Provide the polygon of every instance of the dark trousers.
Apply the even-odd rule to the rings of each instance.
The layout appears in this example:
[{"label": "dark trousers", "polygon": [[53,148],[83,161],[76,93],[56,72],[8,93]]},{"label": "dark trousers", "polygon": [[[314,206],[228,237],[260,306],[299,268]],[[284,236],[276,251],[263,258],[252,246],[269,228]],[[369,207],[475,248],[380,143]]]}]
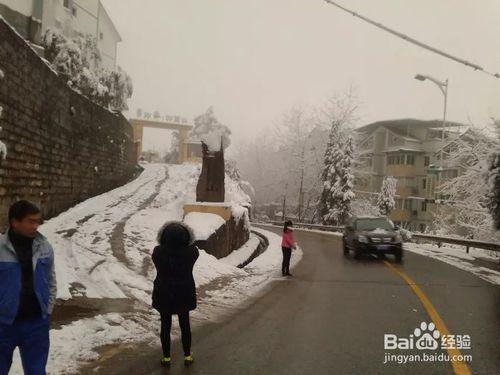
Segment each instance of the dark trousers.
[{"label": "dark trousers", "polygon": [[13,353],[16,347],[19,347],[20,354],[25,375],[45,375],[50,343],[49,340],[49,318],[37,318],[29,320],[17,320],[11,325],[5,325],[0,323],[0,375],[8,375],[12,363]]},{"label": "dark trousers", "polygon": [[282,269],[282,274],[285,275],[289,273],[289,270],[292,248],[282,247],[283,256]]},{"label": "dark trousers", "polygon": [[[161,330],[160,335],[163,353],[164,357],[170,357],[170,353],[171,343],[170,336],[172,321],[172,314],[168,313],[161,313]],[[181,331],[181,338],[185,357],[191,354],[191,333],[190,324],[189,311],[183,313],[177,314],[179,319],[179,323]]]}]

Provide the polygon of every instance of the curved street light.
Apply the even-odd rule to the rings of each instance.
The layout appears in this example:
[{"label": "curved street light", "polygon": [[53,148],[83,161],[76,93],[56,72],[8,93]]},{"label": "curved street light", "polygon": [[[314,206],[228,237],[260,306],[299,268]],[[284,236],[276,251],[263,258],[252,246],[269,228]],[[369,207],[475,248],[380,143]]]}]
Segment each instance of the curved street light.
[{"label": "curved street light", "polygon": [[444,97],[444,106],[443,115],[442,130],[441,139],[442,143],[440,155],[440,171],[444,170],[443,169],[443,161],[444,141],[445,133],[446,119],[447,107],[448,85],[448,78],[443,82],[439,80],[428,75],[416,74],[414,78],[417,80],[422,81],[428,80],[436,84],[442,93]]}]

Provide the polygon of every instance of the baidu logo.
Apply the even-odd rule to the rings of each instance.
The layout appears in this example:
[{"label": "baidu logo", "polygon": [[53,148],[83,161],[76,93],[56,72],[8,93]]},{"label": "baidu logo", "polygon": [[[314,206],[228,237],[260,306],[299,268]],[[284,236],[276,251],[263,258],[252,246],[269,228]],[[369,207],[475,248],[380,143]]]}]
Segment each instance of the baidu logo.
[{"label": "baidu logo", "polygon": [[453,349],[471,349],[471,340],[469,335],[442,335],[433,322],[428,323],[423,322],[407,337],[399,337],[394,334],[384,334],[384,350],[412,350],[422,350]]}]

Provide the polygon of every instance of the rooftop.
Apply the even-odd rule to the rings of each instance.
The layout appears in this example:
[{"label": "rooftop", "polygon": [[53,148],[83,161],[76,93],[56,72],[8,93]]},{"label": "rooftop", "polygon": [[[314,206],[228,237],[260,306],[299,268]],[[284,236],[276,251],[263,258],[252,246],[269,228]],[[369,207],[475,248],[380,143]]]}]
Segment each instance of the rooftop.
[{"label": "rooftop", "polygon": [[[407,119],[395,119],[393,120],[385,120],[372,123],[362,126],[356,129],[357,131],[362,132],[369,132],[379,127],[383,126],[389,128],[406,128],[407,126],[411,127],[430,128],[441,128],[443,120],[429,120]],[[447,127],[461,127],[466,125],[455,122],[447,121],[446,124]]]}]

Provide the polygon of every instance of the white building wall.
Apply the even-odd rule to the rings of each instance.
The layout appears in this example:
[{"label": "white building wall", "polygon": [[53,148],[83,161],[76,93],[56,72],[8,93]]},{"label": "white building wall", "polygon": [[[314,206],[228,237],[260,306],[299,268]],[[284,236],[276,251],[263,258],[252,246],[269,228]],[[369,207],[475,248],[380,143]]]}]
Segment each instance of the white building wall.
[{"label": "white building wall", "polygon": [[116,68],[117,52],[117,44],[121,39],[114,26],[112,21],[105,10],[101,5],[99,11],[98,39],[98,46],[101,54],[102,62],[102,66],[107,69],[113,70]]},{"label": "white building wall", "polygon": [[74,6],[76,9],[76,17],[73,17],[74,26],[74,30],[83,34],[89,34],[96,38],[97,38],[99,0],[79,0],[74,2]]},{"label": "white building wall", "polygon": [[26,16],[32,16],[33,12],[33,0],[0,0],[0,3],[5,5],[9,7],[9,8],[22,14]]},{"label": "white building wall", "polygon": [[[117,45],[121,39],[112,21],[99,0],[68,0],[69,7],[64,7],[64,0],[38,0],[43,2],[41,36],[45,33],[47,29],[60,29],[66,37],[74,37],[75,33],[88,34],[95,38],[102,58],[102,67],[112,70],[116,69]],[[3,4],[16,11],[28,17],[34,16],[33,0],[0,0],[0,4]]]}]

